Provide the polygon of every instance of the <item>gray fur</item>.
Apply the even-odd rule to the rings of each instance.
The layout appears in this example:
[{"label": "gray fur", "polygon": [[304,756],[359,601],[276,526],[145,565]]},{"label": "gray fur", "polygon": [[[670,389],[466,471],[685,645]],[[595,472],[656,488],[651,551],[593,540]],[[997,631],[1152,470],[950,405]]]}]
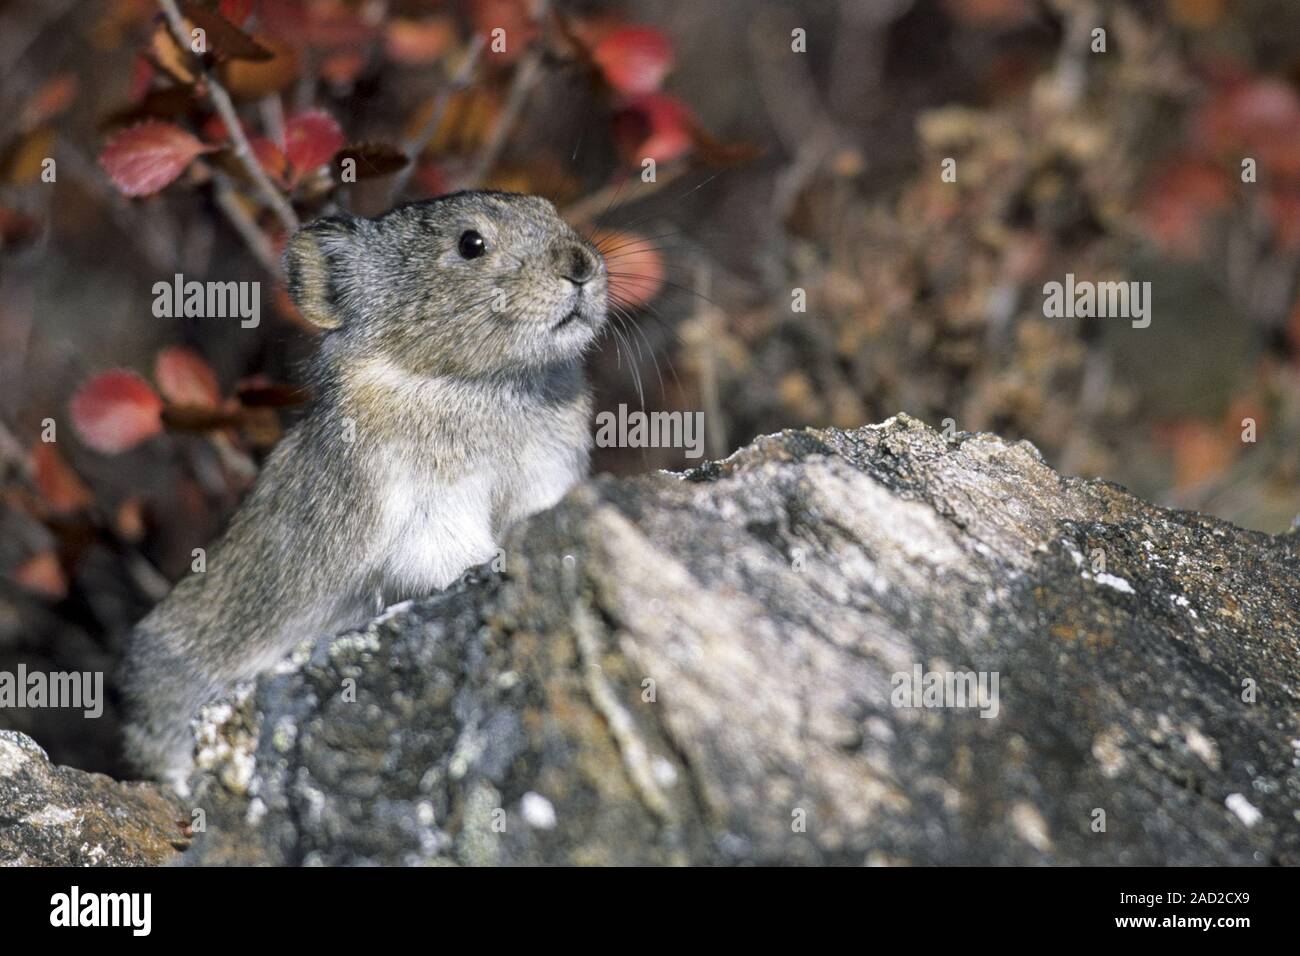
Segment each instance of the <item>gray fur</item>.
[{"label": "gray fur", "polygon": [[[189,575],[136,627],[129,644],[123,676],[129,711],[127,754],[144,771],[183,787],[192,759],[190,722],[201,705],[281,659],[304,636],[333,633],[362,623],[385,605],[444,587],[469,567],[490,559],[506,526],[553,503],[587,472],[591,402],[579,360],[605,321],[606,271],[598,252],[569,228],[543,198],[473,191],[400,207],[373,221],[339,217],[314,222],[295,235],[284,255],[290,290],[302,313],[328,330],[313,369],[318,403],[271,453],[255,486],[208,557],[206,571]],[[487,242],[487,254],[467,261],[456,251],[460,235],[472,228]],[[587,267],[592,276],[581,286],[567,277]]]}]

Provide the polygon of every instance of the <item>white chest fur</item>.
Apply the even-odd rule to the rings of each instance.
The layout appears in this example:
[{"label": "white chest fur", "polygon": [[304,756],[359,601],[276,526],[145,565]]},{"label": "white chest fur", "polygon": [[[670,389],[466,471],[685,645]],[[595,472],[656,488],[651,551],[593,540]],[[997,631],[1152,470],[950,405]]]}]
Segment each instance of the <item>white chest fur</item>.
[{"label": "white chest fur", "polygon": [[557,502],[585,474],[586,456],[582,450],[559,449],[543,444],[528,444],[507,461],[469,471],[451,483],[443,483],[405,467],[399,462],[392,463],[376,490],[380,497],[382,518],[376,560],[385,600],[398,600],[449,586],[468,568],[494,558],[501,534],[512,524]]},{"label": "white chest fur", "polygon": [[376,490],[380,497],[382,518],[376,554],[381,585],[386,596],[397,599],[447,587],[467,568],[491,559],[495,546],[491,523],[493,484],[491,473],[484,471],[468,474],[449,484],[438,483],[404,468],[399,463],[394,465]]},{"label": "white chest fur", "polygon": [[[412,435],[410,444],[394,449],[375,470],[373,491],[380,516],[370,566],[385,601],[399,600],[449,586],[468,568],[493,559],[502,533],[514,522],[553,505],[586,474],[588,438],[583,422],[564,429],[543,418],[534,419],[515,411],[514,422],[525,439],[480,450],[450,478],[431,469],[432,452]],[[396,396],[395,407],[425,406],[432,414],[453,404],[437,380],[413,379],[388,366],[374,370],[375,379]],[[493,414],[512,414],[502,408]]]}]

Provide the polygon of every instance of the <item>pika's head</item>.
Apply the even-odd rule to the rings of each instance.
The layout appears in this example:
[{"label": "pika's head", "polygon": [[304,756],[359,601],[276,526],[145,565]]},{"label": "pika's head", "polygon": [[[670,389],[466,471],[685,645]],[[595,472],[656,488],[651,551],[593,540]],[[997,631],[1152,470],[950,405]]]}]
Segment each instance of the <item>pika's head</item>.
[{"label": "pika's head", "polygon": [[395,362],[412,373],[496,376],[539,369],[575,359],[592,343],[606,320],[607,271],[600,253],[562,220],[551,203],[539,197],[498,192],[464,192],[401,206],[373,220],[336,215],[304,226],[290,241],[283,256],[290,294],[303,316],[340,338],[345,351]]}]

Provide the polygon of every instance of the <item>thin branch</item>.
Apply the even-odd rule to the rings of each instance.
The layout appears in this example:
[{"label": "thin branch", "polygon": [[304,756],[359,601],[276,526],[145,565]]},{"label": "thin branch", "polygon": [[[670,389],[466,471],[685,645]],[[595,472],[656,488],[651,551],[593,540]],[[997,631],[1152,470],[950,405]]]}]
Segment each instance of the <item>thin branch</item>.
[{"label": "thin branch", "polygon": [[[652,195],[682,177],[689,168],[687,163],[681,162],[659,171],[655,179],[648,182],[642,181],[639,173],[630,174],[624,179],[612,182],[566,206],[563,210],[565,218],[573,223],[592,223],[612,210]],[[636,186],[631,190],[626,189],[628,185]]]},{"label": "thin branch", "polygon": [[[196,56],[196,68],[208,91],[208,96],[227,129],[234,145],[234,154],[266,202],[289,233],[295,232],[299,226],[299,221],[291,205],[270,180],[256,159],[230,97],[224,87]],[[189,50],[183,18],[175,0],[158,0],[175,41],[182,50]]]},{"label": "thin branch", "polygon": [[695,283],[697,295],[697,318],[700,324],[699,359],[699,373],[701,399],[705,409],[706,419],[712,426],[707,432],[709,455],[716,459],[725,458],[729,450],[726,420],[721,401],[718,380],[718,357],[716,344],[723,333],[721,311],[708,300],[711,289],[711,267],[703,260],[695,269]]},{"label": "thin branch", "polygon": [[281,98],[275,94],[270,94],[261,98],[257,104],[261,115],[263,128],[267,136],[282,150],[285,146],[285,118]]},{"label": "thin branch", "polygon": [[395,175],[391,188],[390,204],[398,198],[413,172],[417,159],[429,145],[441,126],[452,97],[456,93],[468,88],[478,64],[485,42],[482,36],[476,34],[471,40],[459,70],[449,82],[443,84],[437,95],[433,108],[428,119],[416,135],[403,144],[403,151],[407,158],[407,165]]},{"label": "thin branch", "polygon": [[279,272],[279,262],[271,242],[263,230],[259,227],[239,200],[229,178],[219,170],[213,169],[216,203],[229,222],[264,269],[273,275]]},{"label": "thin branch", "polygon": [[491,172],[524,104],[540,76],[545,48],[544,31],[550,0],[540,0],[535,10],[534,21],[542,32],[525,54],[514,74],[505,104],[494,125],[487,142],[467,174],[460,178],[459,183],[462,188],[477,188]]}]

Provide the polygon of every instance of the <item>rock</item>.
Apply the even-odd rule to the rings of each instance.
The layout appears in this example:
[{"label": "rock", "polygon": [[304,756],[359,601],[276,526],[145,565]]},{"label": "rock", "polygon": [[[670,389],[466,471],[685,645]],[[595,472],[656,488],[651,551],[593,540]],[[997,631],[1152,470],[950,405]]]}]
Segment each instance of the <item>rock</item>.
[{"label": "rock", "polygon": [[[1249,532],[1209,517],[1152,507],[1110,483],[1059,477],[1028,444],[965,433],[952,441],[901,415],[877,427],[780,433],[686,474],[594,479],[507,536],[502,575],[474,571],[449,592],[391,609],[364,631],[305,645],[275,671],[204,713],[193,799],[209,823],[183,858],[189,864],[664,864],[668,863],[1117,864],[1300,864],[1300,537]],[[917,707],[905,680],[970,671],[985,681],[986,706]]]},{"label": "rock", "polygon": [[147,783],[119,783],[104,775],[53,765],[44,751],[29,737],[16,731],[0,730],[0,865],[128,866],[161,864],[175,860],[185,839],[179,824],[184,808],[160,789]]}]

